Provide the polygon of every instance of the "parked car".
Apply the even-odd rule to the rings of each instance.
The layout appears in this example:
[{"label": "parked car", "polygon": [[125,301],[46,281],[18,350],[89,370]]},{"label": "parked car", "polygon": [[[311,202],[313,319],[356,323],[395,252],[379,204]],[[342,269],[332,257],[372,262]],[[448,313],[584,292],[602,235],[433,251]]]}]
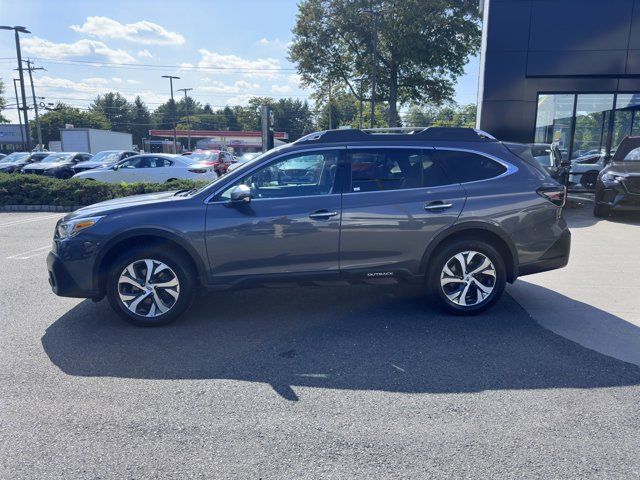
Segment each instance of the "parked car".
[{"label": "parked car", "polygon": [[640,137],[627,137],[622,141],[609,164],[599,173],[596,184],[594,213],[595,217],[605,217],[616,211],[640,211]]},{"label": "parked car", "polygon": [[12,173],[19,172],[25,165],[37,163],[51,154],[48,152],[37,152],[33,153],[23,152],[15,152],[5,158],[8,160],[0,162],[0,173]]},{"label": "parked car", "polygon": [[95,154],[90,160],[78,163],[73,168],[73,174],[96,168],[110,168],[120,161],[133,156],[138,155],[138,153],[133,151],[119,150],[110,150],[106,151],[102,151]]},{"label": "parked car", "polygon": [[258,152],[247,152],[237,159],[235,162],[228,166],[227,173],[232,171],[244,164],[258,157],[262,153]]},{"label": "parked car", "polygon": [[579,185],[588,190],[592,190],[595,188],[599,173],[605,166],[605,154],[596,153],[581,156],[571,161],[571,164],[569,172],[569,184],[575,185]]},{"label": "parked car", "polygon": [[82,152],[48,152],[47,156],[39,162],[26,165],[21,169],[21,173],[43,175],[63,179],[70,178],[74,175],[73,168],[77,163],[89,160],[92,156],[91,154]]},{"label": "parked car", "polygon": [[8,155],[0,153],[0,162],[2,162],[2,158],[3,159]]},{"label": "parked car", "polygon": [[170,154],[142,154],[127,158],[108,168],[97,168],[80,172],[73,177],[113,183],[127,182],[125,183],[146,182],[161,183],[178,179],[186,179],[211,181],[218,177],[212,166],[200,163],[195,163],[188,157]]},{"label": "parked car", "polygon": [[191,159],[195,162],[206,164],[214,167],[215,172],[220,176],[226,173],[229,166],[235,162],[235,159],[233,155],[227,152],[218,150],[197,150],[186,157]]},{"label": "parked car", "polygon": [[[71,212],[58,222],[47,262],[51,287],[57,295],[100,299],[106,296],[116,312],[129,321],[145,326],[169,323],[185,311],[203,288],[218,290],[282,282],[319,283],[323,284],[412,282],[423,285],[431,298],[448,312],[473,315],[490,307],[499,299],[506,285],[521,276],[562,267],[568,263],[571,234],[562,215],[566,191],[530,157],[521,157],[485,133],[463,128],[430,128],[411,134],[384,134],[354,130],[321,131],[275,149],[202,188],[186,191],[156,193],[103,202]],[[292,181],[273,174],[303,163],[310,167],[313,158],[315,176]]]}]

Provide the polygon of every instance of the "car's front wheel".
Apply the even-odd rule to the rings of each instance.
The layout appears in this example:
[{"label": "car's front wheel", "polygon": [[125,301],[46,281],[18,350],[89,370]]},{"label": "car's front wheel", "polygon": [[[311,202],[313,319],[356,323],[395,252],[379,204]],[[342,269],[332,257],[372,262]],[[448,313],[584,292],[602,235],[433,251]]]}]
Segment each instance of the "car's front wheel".
[{"label": "car's front wheel", "polygon": [[455,242],[443,248],[433,258],[427,279],[430,296],[437,304],[448,312],[464,315],[479,313],[489,308],[502,296],[506,283],[506,272],[505,263],[499,252],[489,243],[479,240],[466,240]]},{"label": "car's front wheel", "polygon": [[182,254],[155,250],[133,252],[122,255],[113,264],[107,279],[107,297],[113,309],[126,320],[139,326],[158,326],[167,324],[177,319],[192,304],[195,288],[194,273],[187,266],[191,264]]}]

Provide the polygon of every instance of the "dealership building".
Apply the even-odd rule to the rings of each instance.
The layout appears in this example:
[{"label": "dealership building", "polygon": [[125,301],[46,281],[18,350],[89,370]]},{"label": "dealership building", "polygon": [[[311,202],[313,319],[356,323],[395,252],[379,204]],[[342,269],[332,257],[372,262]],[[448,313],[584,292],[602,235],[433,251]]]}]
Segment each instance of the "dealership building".
[{"label": "dealership building", "polygon": [[500,139],[528,143],[558,143],[563,154],[572,159],[594,152],[613,153],[624,136],[640,134],[640,4],[640,0],[483,0],[481,7],[483,14],[483,33],[478,102],[478,126]]}]

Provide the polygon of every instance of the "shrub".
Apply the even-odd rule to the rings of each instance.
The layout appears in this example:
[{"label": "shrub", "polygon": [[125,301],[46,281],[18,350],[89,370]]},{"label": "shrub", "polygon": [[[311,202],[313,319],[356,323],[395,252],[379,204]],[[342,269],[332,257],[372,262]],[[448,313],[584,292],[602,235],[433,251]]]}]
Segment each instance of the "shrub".
[{"label": "shrub", "polygon": [[45,205],[68,206],[84,206],[106,200],[140,194],[195,188],[204,185],[208,182],[198,182],[187,180],[179,180],[161,184],[151,183],[114,184],[82,179],[70,179],[66,180],[26,174],[0,174],[0,205]]}]

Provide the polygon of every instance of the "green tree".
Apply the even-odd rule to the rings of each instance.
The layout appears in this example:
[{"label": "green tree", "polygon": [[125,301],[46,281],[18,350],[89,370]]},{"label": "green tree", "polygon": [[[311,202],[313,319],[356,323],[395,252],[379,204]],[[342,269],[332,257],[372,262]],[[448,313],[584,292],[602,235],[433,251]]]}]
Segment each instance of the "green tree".
[{"label": "green tree", "polygon": [[[43,142],[47,147],[49,141],[54,140],[60,140],[60,129],[71,123],[75,128],[89,128],[104,129],[109,130],[111,126],[108,120],[101,112],[93,111],[82,111],[75,107],[61,103],[58,103],[55,108],[40,115],[40,119]],[[37,138],[37,131],[35,121],[30,121],[29,126],[32,138]]]},{"label": "green tree", "polygon": [[133,143],[142,148],[142,139],[148,136],[148,132],[151,127],[151,115],[146,105],[138,95],[133,102],[132,124],[131,131],[133,135]]},{"label": "green tree", "polygon": [[90,112],[100,113],[106,117],[111,125],[111,128],[115,131],[132,133],[133,128],[134,106],[123,96],[118,92],[110,92],[103,95],[98,95],[89,107]]},{"label": "green tree", "polygon": [[0,79],[0,123],[8,123],[9,121],[7,118],[2,115],[2,112],[6,107],[7,102],[4,96],[5,90],[4,83],[2,79]]},{"label": "green tree", "polygon": [[468,127],[475,128],[477,107],[474,103],[460,106],[453,102],[439,106],[425,106],[411,105],[404,119],[404,123],[408,126],[426,126],[424,127],[433,126]]},{"label": "green tree", "polygon": [[377,58],[377,88],[376,101],[388,101],[387,122],[390,127],[399,124],[398,106],[410,102],[439,104],[452,98],[456,78],[463,74],[469,56],[477,52],[480,44],[480,29],[477,0],[300,0],[296,23],[293,29],[293,42],[289,52],[290,60],[296,63],[304,85],[319,88],[328,82],[345,85],[355,96],[359,96],[359,87],[353,79],[363,78],[363,86],[371,86],[372,41],[375,21],[378,27]]}]

